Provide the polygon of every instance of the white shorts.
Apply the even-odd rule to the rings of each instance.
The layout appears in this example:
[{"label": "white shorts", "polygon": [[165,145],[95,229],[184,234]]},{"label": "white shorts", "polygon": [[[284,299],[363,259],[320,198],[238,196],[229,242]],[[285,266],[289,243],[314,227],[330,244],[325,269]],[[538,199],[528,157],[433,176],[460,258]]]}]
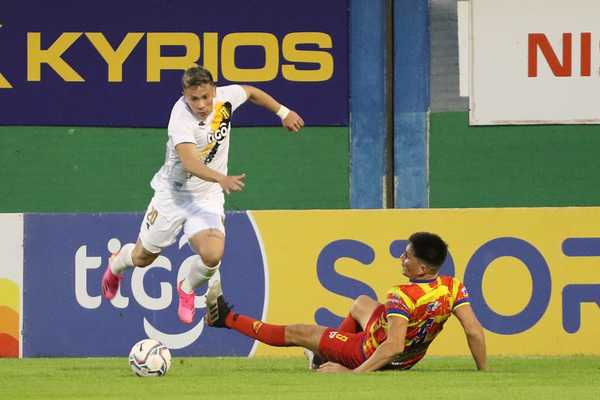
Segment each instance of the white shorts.
[{"label": "white shorts", "polygon": [[159,253],[165,248],[174,243],[183,227],[184,235],[188,238],[203,230],[214,228],[225,234],[224,219],[225,218],[222,199],[218,197],[210,199],[197,200],[190,197],[173,197],[160,193],[156,193],[151,200],[141,225],[139,237],[144,248],[153,253]]}]

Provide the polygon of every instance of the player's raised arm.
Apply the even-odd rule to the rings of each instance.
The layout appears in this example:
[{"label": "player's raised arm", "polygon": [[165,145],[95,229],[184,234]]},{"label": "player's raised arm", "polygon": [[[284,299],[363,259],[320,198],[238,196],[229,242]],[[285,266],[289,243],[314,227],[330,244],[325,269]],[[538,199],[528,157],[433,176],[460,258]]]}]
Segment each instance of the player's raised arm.
[{"label": "player's raised arm", "polygon": [[224,192],[228,194],[233,191],[241,191],[245,185],[243,181],[245,177],[245,174],[237,176],[229,176],[222,174],[207,166],[198,159],[195,154],[196,146],[191,143],[181,143],[176,146],[176,150],[184,168],[187,172],[205,181],[216,182],[223,188]]},{"label": "player's raised arm", "polygon": [[282,125],[290,131],[297,132],[301,130],[304,125],[304,122],[300,116],[294,111],[277,102],[274,98],[262,90],[252,86],[246,85],[241,85],[248,95],[248,99],[255,104],[259,105],[276,114],[282,119]]},{"label": "player's raised arm", "polygon": [[464,330],[470,350],[478,370],[486,370],[486,348],[484,332],[482,327],[475,315],[469,303],[464,303],[458,307],[453,311],[454,315],[458,318]]}]

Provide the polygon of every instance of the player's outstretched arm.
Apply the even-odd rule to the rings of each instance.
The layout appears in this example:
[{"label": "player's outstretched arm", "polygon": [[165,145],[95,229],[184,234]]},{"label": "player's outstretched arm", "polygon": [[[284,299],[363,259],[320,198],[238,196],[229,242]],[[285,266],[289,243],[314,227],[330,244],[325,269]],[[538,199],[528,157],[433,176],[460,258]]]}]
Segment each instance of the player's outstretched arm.
[{"label": "player's outstretched arm", "polygon": [[297,132],[301,130],[304,125],[304,122],[298,114],[279,103],[271,96],[262,90],[252,86],[244,85],[241,87],[246,91],[249,100],[255,104],[259,105],[276,114],[281,118],[283,126],[290,131]]},{"label": "player's outstretched arm", "polygon": [[454,314],[459,320],[464,330],[470,350],[478,370],[485,370],[487,360],[485,338],[483,329],[480,323],[476,317],[471,307],[467,302],[454,310]]},{"label": "player's outstretched arm", "polygon": [[180,143],[176,146],[176,150],[184,168],[187,172],[197,177],[206,181],[219,183],[219,184],[227,195],[228,194],[233,191],[241,191],[245,186],[244,182],[245,174],[234,176],[228,176],[220,173],[207,166],[196,157],[196,146],[192,143]]}]

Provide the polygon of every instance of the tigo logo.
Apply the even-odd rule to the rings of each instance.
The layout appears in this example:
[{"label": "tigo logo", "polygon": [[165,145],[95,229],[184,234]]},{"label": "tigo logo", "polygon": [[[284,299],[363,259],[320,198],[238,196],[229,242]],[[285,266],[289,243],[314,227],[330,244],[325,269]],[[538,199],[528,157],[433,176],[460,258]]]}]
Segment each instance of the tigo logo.
[{"label": "tigo logo", "polygon": [[[25,309],[23,356],[105,356],[126,354],[130,345],[144,335],[160,340],[180,355],[229,355],[248,356],[253,350],[254,341],[237,335],[229,335],[220,330],[205,328],[203,318],[205,303],[201,296],[207,287],[197,289],[196,306],[198,310],[193,326],[183,325],[177,318],[176,282],[187,274],[193,254],[185,242],[167,248],[151,266],[127,271],[117,296],[110,302],[101,297],[100,280],[111,252],[118,251],[122,242],[116,238],[135,239],[142,214],[55,214],[51,215],[29,215],[26,220],[25,267],[37,271],[24,277],[24,288],[28,293]],[[227,297],[240,312],[263,317],[267,293],[266,274],[259,240],[247,213],[229,214],[226,221],[227,241],[225,254],[220,271],[220,278]],[[66,236],[55,231],[59,225],[62,232],[70,232]]]}]

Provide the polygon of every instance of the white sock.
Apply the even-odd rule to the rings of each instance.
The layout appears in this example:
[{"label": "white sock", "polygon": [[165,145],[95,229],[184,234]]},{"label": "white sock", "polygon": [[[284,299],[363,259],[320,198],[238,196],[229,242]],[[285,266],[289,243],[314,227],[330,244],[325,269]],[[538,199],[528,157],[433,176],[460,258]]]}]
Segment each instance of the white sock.
[{"label": "white sock", "polygon": [[183,281],[181,286],[182,290],[188,293],[192,293],[194,289],[201,286],[209,280],[219,268],[221,263],[219,262],[215,267],[209,267],[204,264],[200,256],[195,256],[196,258],[193,263],[187,276]]},{"label": "white sock", "polygon": [[132,242],[123,246],[116,256],[112,257],[110,260],[110,267],[113,274],[118,275],[122,274],[125,270],[134,266],[132,258],[132,252],[135,246]]}]

